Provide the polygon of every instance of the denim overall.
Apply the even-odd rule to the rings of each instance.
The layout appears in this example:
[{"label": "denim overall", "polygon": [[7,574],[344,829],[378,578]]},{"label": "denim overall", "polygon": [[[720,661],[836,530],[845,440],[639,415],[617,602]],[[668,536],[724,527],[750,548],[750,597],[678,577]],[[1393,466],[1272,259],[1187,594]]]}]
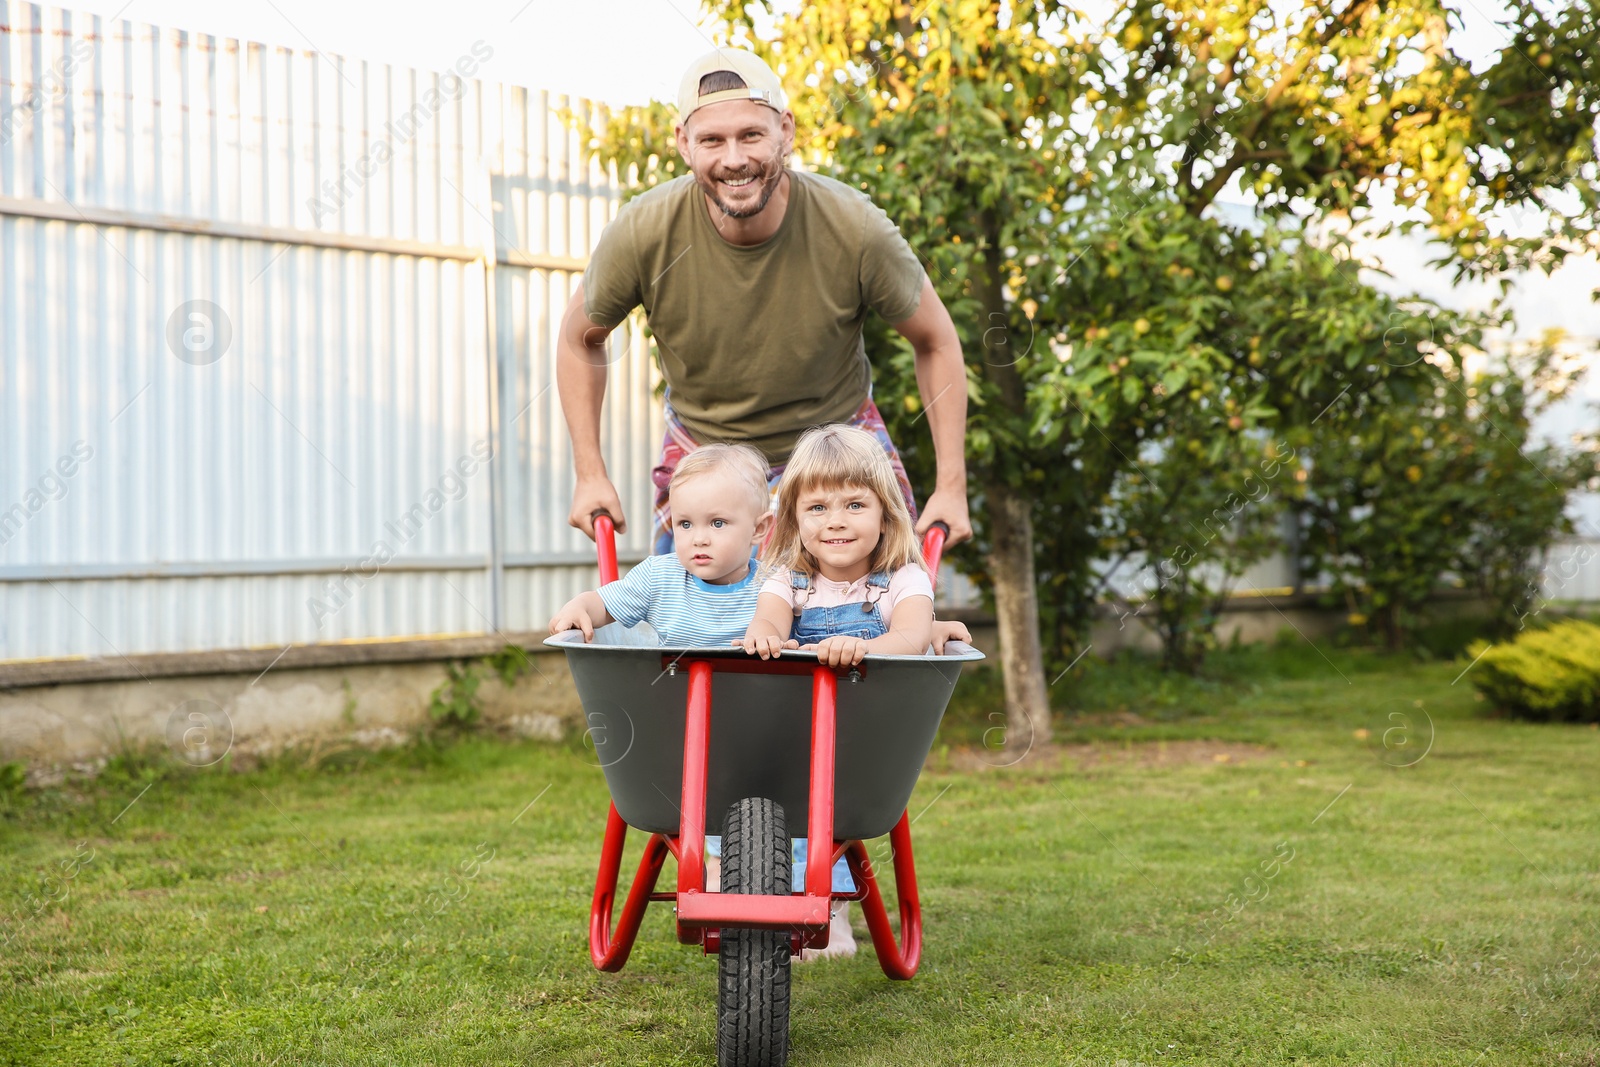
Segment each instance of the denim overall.
[{"label": "denim overall", "polygon": [[[879,602],[888,589],[891,576],[886,572],[875,572],[868,576],[864,601],[826,607],[805,607],[811,588],[808,578],[796,572],[791,575],[796,617],[790,636],[802,645],[818,643],[829,637],[846,636],[867,640],[884,635],[888,630]],[[793,869],[794,891],[803,892],[807,852],[807,840],[795,839],[793,843]],[[832,874],[834,892],[852,892],[856,888],[845,860],[841,858],[834,866]]]},{"label": "denim overall", "polygon": [[833,636],[848,636],[868,640],[884,635],[889,630],[878,601],[888,590],[891,576],[886,572],[876,572],[868,575],[865,601],[827,607],[805,607],[811,590],[808,577],[797,572],[791,574],[791,584],[794,594],[796,620],[790,636],[798,640],[801,645],[816,643]]}]

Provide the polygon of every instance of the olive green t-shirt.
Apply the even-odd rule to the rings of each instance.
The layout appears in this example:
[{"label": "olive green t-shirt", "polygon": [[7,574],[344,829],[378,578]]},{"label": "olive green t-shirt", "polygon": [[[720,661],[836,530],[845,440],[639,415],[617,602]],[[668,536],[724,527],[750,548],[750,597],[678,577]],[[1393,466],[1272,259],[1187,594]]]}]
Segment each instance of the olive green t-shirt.
[{"label": "olive green t-shirt", "polygon": [[832,179],[791,169],[787,210],[778,230],[759,246],[739,247],[722,240],[711,219],[704,194],[689,174],[629,201],[604,231],[584,273],[585,309],[590,321],[610,329],[642,304],[655,339],[671,407],[697,442],[745,441],[763,450],[773,464],[784,462],[801,432],[811,426],[850,419],[869,395],[870,373],[861,331],[869,308],[891,323],[903,322],[917,310],[924,277],[922,265],[894,225],[864,194]]}]

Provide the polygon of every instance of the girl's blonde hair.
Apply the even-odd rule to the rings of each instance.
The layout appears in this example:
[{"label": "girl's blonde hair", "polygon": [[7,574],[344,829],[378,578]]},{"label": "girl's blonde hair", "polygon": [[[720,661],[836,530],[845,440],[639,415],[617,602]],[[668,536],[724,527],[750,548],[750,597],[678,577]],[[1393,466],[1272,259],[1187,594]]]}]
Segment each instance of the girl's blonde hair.
[{"label": "girl's blonde hair", "polygon": [[796,505],[803,494],[817,489],[863,488],[876,494],[882,506],[884,530],[870,558],[870,572],[894,572],[911,563],[926,567],[907,504],[885,450],[874,434],[852,426],[839,424],[812,428],[801,436],[785,469],[779,485],[775,528],[768,555],[772,564],[811,576],[819,572],[817,561],[803,545]]}]

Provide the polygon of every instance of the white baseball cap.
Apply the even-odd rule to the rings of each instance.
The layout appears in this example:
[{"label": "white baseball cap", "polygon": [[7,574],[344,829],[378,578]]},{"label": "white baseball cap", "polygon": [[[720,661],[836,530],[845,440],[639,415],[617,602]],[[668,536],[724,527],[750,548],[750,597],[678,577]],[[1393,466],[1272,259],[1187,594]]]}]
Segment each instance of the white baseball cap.
[{"label": "white baseball cap", "polygon": [[[749,51],[733,48],[719,48],[703,56],[690,65],[681,82],[678,99],[679,123],[686,123],[694,111],[704,106],[729,100],[749,100],[769,106],[781,114],[788,110],[787,97],[778,78],[764,61]],[[699,87],[704,76],[718,72],[730,72],[739,76],[745,83],[745,87],[700,94]]]}]

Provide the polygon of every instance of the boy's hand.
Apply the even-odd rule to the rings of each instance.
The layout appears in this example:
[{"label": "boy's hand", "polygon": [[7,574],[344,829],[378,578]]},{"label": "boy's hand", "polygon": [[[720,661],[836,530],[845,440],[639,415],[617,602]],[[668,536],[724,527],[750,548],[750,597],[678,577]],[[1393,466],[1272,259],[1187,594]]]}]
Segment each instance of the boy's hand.
[{"label": "boy's hand", "polygon": [[819,643],[801,646],[803,650],[815,650],[822,665],[833,667],[852,666],[859,663],[868,651],[867,642],[861,638],[846,636],[827,637]]},{"label": "boy's hand", "polygon": [[594,623],[587,612],[575,602],[568,602],[552,619],[549,626],[549,631],[552,636],[569,629],[579,629],[583,632],[585,643],[592,642],[594,634]]},{"label": "boy's hand", "polygon": [[935,654],[942,655],[947,642],[952,640],[971,644],[971,633],[964,624],[958,621],[947,621],[935,620],[933,624],[933,635],[932,642]]}]

